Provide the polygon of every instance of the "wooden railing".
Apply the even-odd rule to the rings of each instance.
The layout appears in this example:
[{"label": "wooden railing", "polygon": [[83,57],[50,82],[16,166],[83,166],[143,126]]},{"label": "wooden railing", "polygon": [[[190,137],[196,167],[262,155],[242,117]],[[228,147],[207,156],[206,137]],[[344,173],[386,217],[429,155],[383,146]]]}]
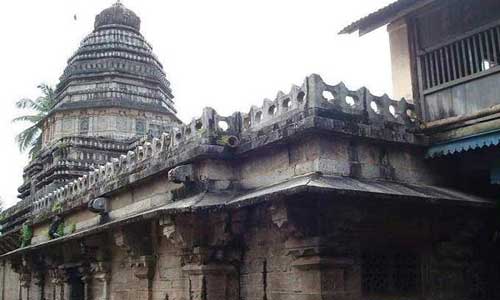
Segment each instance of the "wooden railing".
[{"label": "wooden railing", "polygon": [[419,55],[420,60],[422,84],[424,91],[437,89],[441,87],[457,81],[463,80],[481,73],[492,70],[500,65],[500,25],[495,25],[452,42],[434,49],[425,51]]}]

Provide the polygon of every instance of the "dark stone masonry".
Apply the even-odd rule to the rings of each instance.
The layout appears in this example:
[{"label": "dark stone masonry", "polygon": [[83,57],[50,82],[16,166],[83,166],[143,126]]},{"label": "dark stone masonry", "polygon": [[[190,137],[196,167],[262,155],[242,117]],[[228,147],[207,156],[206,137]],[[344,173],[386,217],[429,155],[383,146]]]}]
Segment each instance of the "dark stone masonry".
[{"label": "dark stone masonry", "polygon": [[70,59],[57,87],[57,103],[43,123],[44,151],[25,168],[23,185],[19,189],[21,202],[2,213],[0,244],[0,300],[135,300],[267,300],[498,299],[499,251],[495,236],[498,216],[494,201],[461,188],[455,161],[427,159],[432,136],[421,129],[418,108],[410,101],[372,95],[368,89],[351,90],[343,84],[330,85],[314,74],[259,106],[253,106],[248,113],[237,112],[225,117],[208,107],[188,125],[177,119],[172,93],[160,62],[140,33],[140,19],[119,2],[97,15],[94,30]]}]

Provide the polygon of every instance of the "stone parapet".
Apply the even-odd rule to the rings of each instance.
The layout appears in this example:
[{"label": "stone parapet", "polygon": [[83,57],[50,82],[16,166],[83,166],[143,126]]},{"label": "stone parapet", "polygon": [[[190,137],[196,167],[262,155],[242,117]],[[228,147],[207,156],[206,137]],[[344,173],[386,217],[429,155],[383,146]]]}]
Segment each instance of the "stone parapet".
[{"label": "stone parapet", "polygon": [[[41,220],[50,215],[54,204],[59,202],[64,211],[80,206],[95,197],[108,193],[148,177],[194,160],[198,157],[214,157],[220,159],[233,159],[240,155],[260,149],[266,145],[286,140],[307,131],[314,130],[324,131],[334,135],[351,136],[372,139],[379,142],[404,144],[418,146],[425,145],[425,140],[411,132],[417,125],[413,118],[413,106],[404,100],[394,101],[385,96],[379,97],[373,95],[365,88],[355,91],[349,90],[344,84],[328,85],[317,75],[310,75],[300,87],[294,85],[289,93],[280,92],[274,101],[266,100],[260,108],[255,106],[247,113],[237,112],[228,117],[220,116],[213,108],[205,108],[201,116],[184,125],[175,126],[159,138],[153,138],[140,142],[136,148],[79,178],[62,187],[43,195],[27,205],[36,218]],[[67,142],[87,146],[113,149],[121,146],[113,143],[99,145],[92,141],[81,138],[70,138]]]}]

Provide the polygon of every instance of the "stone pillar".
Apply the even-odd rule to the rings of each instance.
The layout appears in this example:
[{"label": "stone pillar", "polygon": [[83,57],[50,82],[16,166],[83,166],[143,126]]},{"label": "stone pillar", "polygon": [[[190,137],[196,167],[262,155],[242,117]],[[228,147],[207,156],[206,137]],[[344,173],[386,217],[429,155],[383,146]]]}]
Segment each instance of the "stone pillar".
[{"label": "stone pillar", "polygon": [[54,286],[54,300],[66,300],[64,295],[70,295],[64,292],[68,286],[67,282],[67,278],[64,273],[65,272],[61,269],[56,267],[49,270],[49,275],[51,279],[51,281]]},{"label": "stone pillar", "polygon": [[206,265],[187,265],[182,268],[185,273],[188,281],[187,296],[189,300],[235,300],[239,299],[237,273],[233,265],[226,264],[210,264]]},{"label": "stone pillar", "polygon": [[89,275],[82,273],[83,275],[81,279],[84,284],[84,300],[88,300],[91,299],[90,289],[92,284],[92,279]]},{"label": "stone pillar", "polygon": [[43,272],[42,271],[38,271],[33,274],[33,282],[35,287],[36,285],[36,297],[32,297],[34,298],[32,299],[45,300],[44,293],[45,277]]},{"label": "stone pillar", "polygon": [[80,268],[80,272],[83,276],[82,275],[82,280],[84,283],[84,300],[109,300],[109,282],[111,278],[109,264],[105,262],[97,262],[91,264],[89,268]]},{"label": "stone pillar", "polygon": [[151,238],[151,229],[150,224],[142,224],[142,226],[126,227],[119,228],[114,231],[114,241],[116,245],[127,253],[128,257],[128,265],[133,271],[134,276],[139,279],[138,286],[134,292],[137,299],[152,299],[152,286],[155,269],[156,260],[154,255],[152,255],[152,247],[153,242]]},{"label": "stone pillar", "polygon": [[314,295],[319,299],[352,299],[351,292],[346,287],[346,275],[354,266],[354,259],[347,257],[340,257],[332,255],[327,242],[319,238],[309,238],[311,239],[290,240],[285,243],[286,250],[286,254],[292,256],[293,260],[291,265],[296,278],[300,278],[299,285],[295,287],[297,291],[301,291],[304,295]]},{"label": "stone pillar", "polygon": [[130,258],[130,262],[129,266],[133,269],[134,276],[140,280],[139,288],[136,295],[138,299],[152,299],[152,286],[155,270],[156,259],[152,256],[140,256],[135,258]]},{"label": "stone pillar", "polygon": [[20,300],[29,300],[30,298],[31,275],[31,272],[27,271],[25,271],[19,274],[20,278],[20,288],[21,286]]},{"label": "stone pillar", "polygon": [[24,257],[24,256],[20,259],[16,259],[10,262],[12,266],[14,272],[16,272],[19,276],[19,283],[18,300],[29,300],[30,296],[30,290],[32,279],[32,262],[30,257]]},{"label": "stone pillar", "polygon": [[[93,296],[93,300],[109,300],[110,296],[109,282],[110,282],[111,277],[109,273],[103,274],[105,273],[100,273],[102,274],[98,274],[94,275],[94,282],[96,282],[100,285],[100,292],[95,292]],[[99,289],[94,289],[98,291]]]},{"label": "stone pillar", "polygon": [[[278,228],[285,247],[285,255],[290,257],[290,271],[273,282],[273,290],[278,285],[280,290],[279,299],[289,299],[306,300],[313,299],[330,300],[357,299],[361,296],[357,287],[354,292],[348,285],[347,279],[349,274],[349,284],[358,280],[354,277],[355,261],[352,256],[348,255],[340,248],[348,246],[347,240],[336,241],[329,237],[315,236],[315,228],[311,226],[310,217],[306,214],[297,217],[298,211],[294,211],[284,203],[277,203],[270,208],[271,220]],[[270,296],[274,298],[275,294]]]},{"label": "stone pillar", "polygon": [[[174,246],[183,249],[182,262],[182,269],[186,279],[185,286],[185,293],[186,300],[239,300],[239,285],[238,272],[235,266],[240,262],[241,256],[241,251],[232,242],[234,238],[234,234],[237,230],[236,226],[230,230],[225,230],[224,226],[220,226],[206,231],[206,222],[198,218],[188,219],[175,219],[172,217],[166,216],[159,220],[160,227],[164,237]],[[219,224],[228,224],[230,219],[227,215],[213,215],[212,221],[220,217]],[[204,240],[204,246],[195,246],[194,237],[200,240]],[[235,219],[238,221],[243,217]]]}]

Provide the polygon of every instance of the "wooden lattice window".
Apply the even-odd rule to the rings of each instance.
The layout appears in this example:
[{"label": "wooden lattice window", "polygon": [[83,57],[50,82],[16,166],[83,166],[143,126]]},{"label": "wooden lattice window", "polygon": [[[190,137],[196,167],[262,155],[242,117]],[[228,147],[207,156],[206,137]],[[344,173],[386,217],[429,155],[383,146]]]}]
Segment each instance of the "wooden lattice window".
[{"label": "wooden lattice window", "polygon": [[500,65],[500,26],[496,26],[486,30],[473,34],[440,47],[436,49],[429,49],[420,55],[423,85],[424,90],[438,88],[448,83],[461,79],[470,77],[476,74],[490,70]]}]

